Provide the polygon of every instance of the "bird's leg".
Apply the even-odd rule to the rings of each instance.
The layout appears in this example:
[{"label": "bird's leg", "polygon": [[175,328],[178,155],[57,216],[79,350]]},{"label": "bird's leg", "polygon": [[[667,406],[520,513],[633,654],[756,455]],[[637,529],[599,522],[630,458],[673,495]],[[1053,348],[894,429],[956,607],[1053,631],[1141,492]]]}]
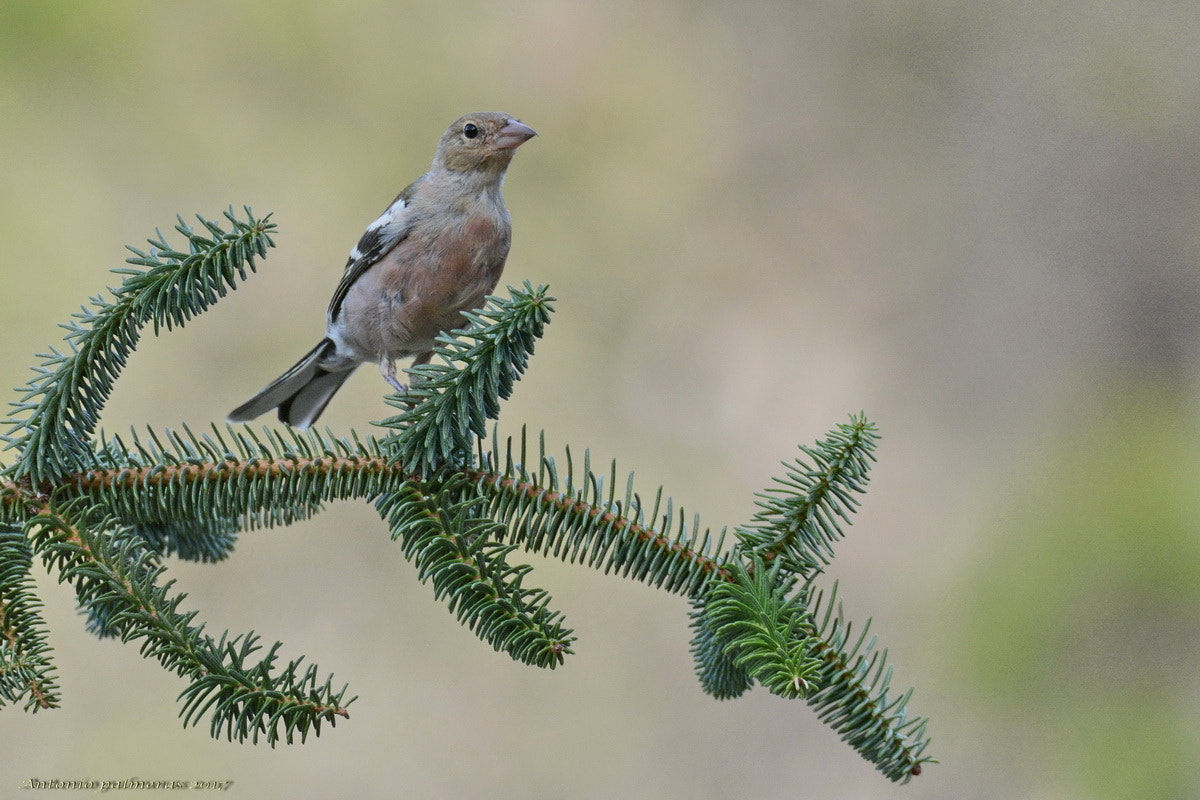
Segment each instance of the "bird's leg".
[{"label": "bird's leg", "polygon": [[[383,356],[379,362],[380,370],[385,380],[401,394],[405,394],[408,390],[408,386],[400,383],[396,375],[396,367],[393,359]],[[411,366],[417,366],[429,363],[433,355],[433,352],[426,352],[417,355]]]},{"label": "bird's leg", "polygon": [[379,365],[381,373],[384,378],[398,393],[403,394],[407,393],[407,387],[399,382],[396,376],[396,369],[394,360],[386,356],[380,358]]}]

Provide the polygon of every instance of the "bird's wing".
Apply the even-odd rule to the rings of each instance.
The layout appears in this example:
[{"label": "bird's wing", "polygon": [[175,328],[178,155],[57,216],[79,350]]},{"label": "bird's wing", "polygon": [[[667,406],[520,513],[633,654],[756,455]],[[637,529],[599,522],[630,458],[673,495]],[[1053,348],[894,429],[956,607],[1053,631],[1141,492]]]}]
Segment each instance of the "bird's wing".
[{"label": "bird's wing", "polygon": [[377,262],[407,236],[412,227],[413,219],[410,204],[415,191],[416,182],[403,190],[381,215],[367,227],[359,241],[351,251],[343,276],[333,294],[327,313],[330,321],[335,320],[351,286],[365,271]]}]

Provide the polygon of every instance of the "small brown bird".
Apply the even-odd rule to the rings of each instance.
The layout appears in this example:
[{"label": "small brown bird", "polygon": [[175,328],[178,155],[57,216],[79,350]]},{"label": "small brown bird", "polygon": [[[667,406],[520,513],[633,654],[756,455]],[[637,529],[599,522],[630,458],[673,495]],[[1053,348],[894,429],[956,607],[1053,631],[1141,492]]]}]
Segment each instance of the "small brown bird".
[{"label": "small brown bird", "polygon": [[501,191],[505,173],[517,147],[536,135],[535,131],[505,113],[483,112],[464,116],[453,123],[442,136],[431,169],[403,190],[379,218],[370,224],[353,250],[328,308],[326,337],[288,371],[228,415],[229,422],[246,422],[275,407],[282,422],[305,429],[317,419],[335,393],[361,363],[376,362],[388,383],[402,393],[405,388],[396,378],[395,359],[414,356],[414,365],[428,363],[438,334],[464,325],[463,311],[479,308],[499,280],[510,246],[511,224]]}]

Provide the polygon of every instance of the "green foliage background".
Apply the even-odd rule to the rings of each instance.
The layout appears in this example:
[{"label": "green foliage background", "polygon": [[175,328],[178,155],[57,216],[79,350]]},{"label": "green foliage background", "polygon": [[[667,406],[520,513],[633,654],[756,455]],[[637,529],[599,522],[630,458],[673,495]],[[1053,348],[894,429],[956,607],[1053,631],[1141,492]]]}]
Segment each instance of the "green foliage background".
[{"label": "green foliage background", "polygon": [[[329,666],[361,696],[349,724],[293,749],[239,748],[180,727],[170,701],[181,684],[127,647],[84,635],[69,588],[42,586],[66,704],[51,714],[0,714],[0,778],[11,792],[27,777],[232,779],[245,796],[374,795],[528,797],[1185,797],[1200,793],[1194,669],[1198,648],[1197,248],[1200,195],[1200,20],[1194,3],[1079,0],[1045,6],[927,2],[819,8],[784,2],[548,3],[93,3],[17,0],[0,5],[0,305],[5,331],[0,383],[24,384],[34,355],[61,336],[54,324],[107,284],[132,243],[183,210],[216,212],[234,202],[274,211],[279,244],[255,279],[181,332],[142,343],[101,422],[108,431],[215,420],[316,341],[327,296],[361,227],[426,166],[443,126],[465,110],[506,109],[542,133],[514,162],[506,190],[517,228],[506,280],[550,283],[560,300],[558,318],[504,414],[634,469],[716,523],[742,521],[779,461],[853,410],[866,408],[885,433],[870,491],[835,565],[853,619],[872,612],[943,760],[906,787],[891,787],[804,710],[756,691],[731,704],[705,697],[691,675],[685,605],[676,598],[548,560],[538,574],[583,639],[567,669],[534,672],[480,647],[419,584],[372,508],[348,503],[290,529],[246,535],[227,564],[171,566],[211,625],[267,631]],[[378,379],[363,371],[327,413],[335,432],[387,416]]]}]

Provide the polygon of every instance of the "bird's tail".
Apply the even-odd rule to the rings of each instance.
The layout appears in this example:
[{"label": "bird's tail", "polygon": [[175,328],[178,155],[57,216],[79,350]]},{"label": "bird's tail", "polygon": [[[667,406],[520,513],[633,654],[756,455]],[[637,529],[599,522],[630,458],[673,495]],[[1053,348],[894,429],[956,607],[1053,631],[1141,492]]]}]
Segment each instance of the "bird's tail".
[{"label": "bird's tail", "polygon": [[320,362],[333,353],[335,343],[328,338],[323,340],[313,349],[282,375],[228,415],[228,422],[247,422],[276,407],[280,421],[301,429],[307,428],[315,422],[337,391],[352,373],[353,369],[330,371],[321,367]]}]

